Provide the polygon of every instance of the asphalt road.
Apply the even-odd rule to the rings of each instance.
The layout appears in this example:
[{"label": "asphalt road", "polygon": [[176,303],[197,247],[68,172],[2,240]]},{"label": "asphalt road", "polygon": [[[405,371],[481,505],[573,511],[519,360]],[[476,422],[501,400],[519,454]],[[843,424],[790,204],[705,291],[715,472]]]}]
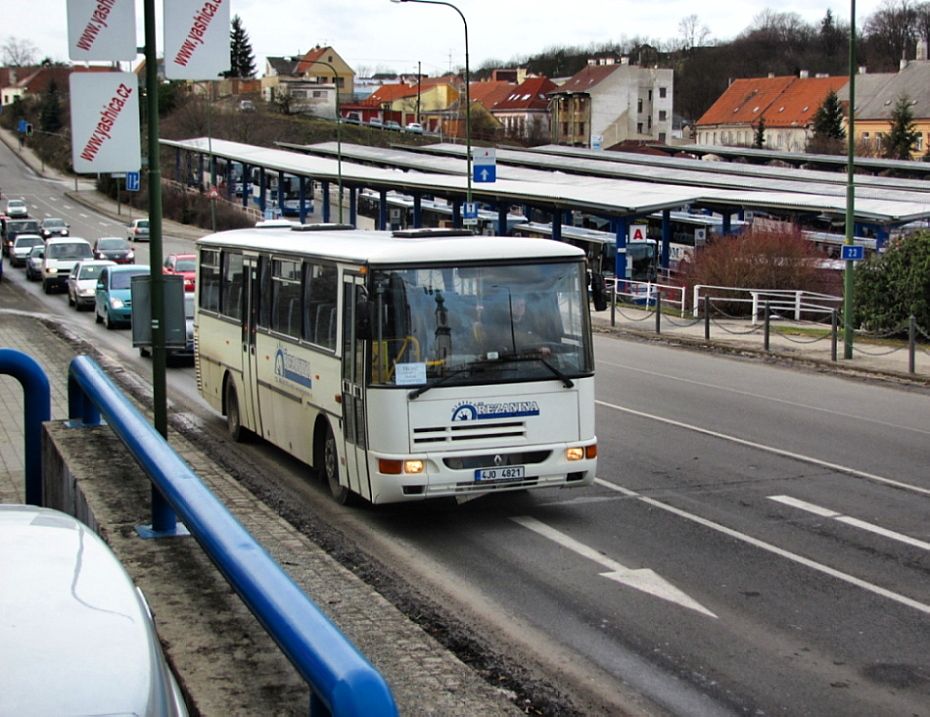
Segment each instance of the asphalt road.
[{"label": "asphalt road", "polygon": [[[930,398],[924,393],[600,335],[597,339],[599,480],[594,488],[501,496],[468,502],[344,509],[326,501],[324,488],[307,480],[307,469],[265,444],[222,447],[251,467],[254,481],[267,483],[303,521],[329,524],[378,566],[508,657],[590,704],[610,713],[624,692],[640,693],[659,711],[680,714],[916,715],[930,712],[930,606],[927,439],[930,428]],[[62,201],[63,186],[20,173],[0,154],[3,196],[23,196],[41,212],[64,217],[87,239],[111,230],[106,221]],[[127,331],[108,332],[87,313],[68,309],[65,295],[47,296],[30,284],[35,306],[62,316],[99,347],[144,374],[146,364],[130,349]],[[182,367],[169,371],[169,392],[180,407],[211,429],[221,429],[221,419],[193,398],[193,371]],[[3,278],[26,284],[22,271],[7,267]]]}]

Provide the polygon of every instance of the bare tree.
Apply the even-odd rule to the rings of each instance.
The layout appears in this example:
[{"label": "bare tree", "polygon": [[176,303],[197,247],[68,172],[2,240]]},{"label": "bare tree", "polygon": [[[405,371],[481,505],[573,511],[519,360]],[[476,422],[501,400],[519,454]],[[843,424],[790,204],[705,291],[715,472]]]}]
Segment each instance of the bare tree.
[{"label": "bare tree", "polygon": [[896,67],[901,59],[908,57],[913,45],[913,39],[915,34],[916,14],[914,4],[909,0],[885,0],[881,7],[865,22],[864,33],[883,67],[890,69]]},{"label": "bare tree", "polygon": [[0,55],[5,66],[12,67],[21,67],[35,65],[39,50],[31,41],[13,37],[9,37],[0,49]]},{"label": "bare tree", "polygon": [[697,14],[692,14],[683,18],[679,21],[678,28],[682,43],[681,48],[685,50],[690,50],[695,47],[703,45],[710,35],[710,30],[706,25],[700,24]]}]

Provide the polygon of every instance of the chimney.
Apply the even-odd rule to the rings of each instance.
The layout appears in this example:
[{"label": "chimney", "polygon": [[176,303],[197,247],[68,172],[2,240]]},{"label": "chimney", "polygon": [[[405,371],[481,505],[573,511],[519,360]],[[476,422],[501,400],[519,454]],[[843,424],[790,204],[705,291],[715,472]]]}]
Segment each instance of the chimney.
[{"label": "chimney", "polygon": [[769,72],[767,77],[771,79],[775,77],[775,73],[773,72]]},{"label": "chimney", "polygon": [[623,65],[629,65],[629,60],[631,59],[627,56],[622,56],[620,59],[620,64]]},{"label": "chimney", "polygon": [[917,42],[916,59],[918,61],[928,61],[928,42],[926,38],[920,40]]},{"label": "chimney", "polygon": [[859,66],[858,69],[858,74],[863,75],[867,74],[867,67],[865,66]]},{"label": "chimney", "polygon": [[802,79],[808,79],[809,77],[809,71],[807,70],[800,70],[799,73],[799,78]]}]

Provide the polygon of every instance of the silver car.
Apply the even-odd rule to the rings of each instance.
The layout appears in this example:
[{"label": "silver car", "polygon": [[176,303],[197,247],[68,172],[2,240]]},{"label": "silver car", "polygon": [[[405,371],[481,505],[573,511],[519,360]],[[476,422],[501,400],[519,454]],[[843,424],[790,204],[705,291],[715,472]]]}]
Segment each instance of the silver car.
[{"label": "silver car", "polygon": [[45,247],[43,243],[32,248],[26,260],[26,278],[31,281],[36,281],[40,279],[42,275],[42,269],[44,262]]},{"label": "silver car", "polygon": [[107,266],[115,266],[115,262],[107,260],[86,260],[75,264],[68,276],[67,281],[68,303],[79,311],[85,308],[93,308],[95,301],[97,281],[103,268]]},{"label": "silver car", "polygon": [[12,219],[28,218],[28,206],[23,199],[8,199],[6,206],[6,215]]},{"label": "silver car", "polygon": [[0,601],[0,687],[4,715],[155,715],[177,717],[189,714],[178,685],[165,660],[148,606],[114,553],[90,528],[65,513],[36,506],[0,504],[0,573],[3,577]]}]

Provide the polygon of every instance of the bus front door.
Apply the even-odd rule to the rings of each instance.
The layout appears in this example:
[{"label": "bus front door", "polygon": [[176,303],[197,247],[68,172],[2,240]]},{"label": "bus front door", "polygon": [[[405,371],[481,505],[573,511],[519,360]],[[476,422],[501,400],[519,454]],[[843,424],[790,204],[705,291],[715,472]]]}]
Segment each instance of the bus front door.
[{"label": "bus front door", "polygon": [[342,365],[342,387],[343,431],[345,463],[345,475],[350,489],[360,494],[367,499],[372,499],[367,463],[367,449],[368,445],[365,394],[366,340],[357,334],[358,305],[364,294],[363,277],[346,273],[343,286]]},{"label": "bus front door", "polygon": [[249,421],[245,425],[251,426],[258,437],[263,435],[258,396],[259,382],[257,374],[256,336],[259,296],[258,262],[256,257],[244,256],[243,261],[243,279],[242,319],[241,323],[242,329],[241,347],[242,351],[242,378],[243,382],[242,411]]}]

